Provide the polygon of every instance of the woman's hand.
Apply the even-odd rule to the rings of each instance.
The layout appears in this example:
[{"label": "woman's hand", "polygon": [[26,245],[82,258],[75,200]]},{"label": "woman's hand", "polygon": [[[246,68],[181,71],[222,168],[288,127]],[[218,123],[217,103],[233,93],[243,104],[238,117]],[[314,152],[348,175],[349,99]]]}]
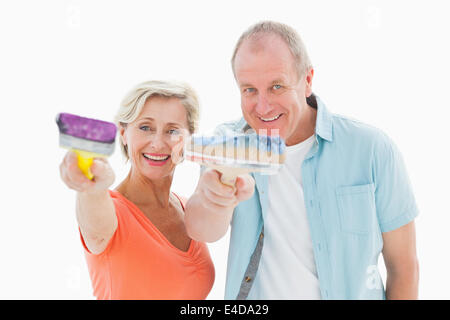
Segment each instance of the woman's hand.
[{"label": "woman's hand", "polygon": [[76,191],[84,193],[93,193],[106,190],[112,185],[115,179],[115,176],[113,171],[107,160],[103,158],[95,158],[90,169],[94,176],[93,181],[89,180],[82,172],[78,166],[77,160],[77,156],[73,151],[68,151],[60,166],[60,174],[63,181],[68,187]]},{"label": "woman's hand", "polygon": [[77,155],[69,150],[60,166],[60,170],[61,178],[68,187],[78,192],[77,194],[76,211],[78,224],[85,243],[90,252],[94,254],[99,254],[104,251],[109,241],[117,228],[118,223],[113,202],[109,194],[108,189],[114,181],[115,177],[114,173],[107,160],[100,158],[95,158],[90,169],[94,176],[93,181],[89,180],[82,172],[78,166]]}]

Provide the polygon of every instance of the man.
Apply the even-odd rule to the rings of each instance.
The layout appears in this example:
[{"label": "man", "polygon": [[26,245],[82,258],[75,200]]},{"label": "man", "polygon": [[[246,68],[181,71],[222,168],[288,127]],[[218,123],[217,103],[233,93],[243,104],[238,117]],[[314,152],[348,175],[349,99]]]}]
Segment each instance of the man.
[{"label": "man", "polygon": [[[286,163],[276,175],[243,175],[238,178],[234,189],[220,183],[219,173],[209,169],[203,171],[195,192],[187,203],[185,221],[189,235],[198,240],[211,242],[220,239],[226,232],[231,222],[231,230],[225,299],[416,299],[418,295],[418,262],[416,257],[414,220],[418,212],[400,153],[388,137],[373,127],[330,113],[322,102],[312,91],[313,69],[303,44],[295,30],[283,24],[267,21],[254,25],[242,35],[236,46],[232,61],[233,71],[241,93],[242,120],[217,127],[217,134],[241,133],[251,128],[257,132],[263,130],[269,134],[280,134],[287,144]],[[385,290],[376,265],[382,252],[387,271]]]}]

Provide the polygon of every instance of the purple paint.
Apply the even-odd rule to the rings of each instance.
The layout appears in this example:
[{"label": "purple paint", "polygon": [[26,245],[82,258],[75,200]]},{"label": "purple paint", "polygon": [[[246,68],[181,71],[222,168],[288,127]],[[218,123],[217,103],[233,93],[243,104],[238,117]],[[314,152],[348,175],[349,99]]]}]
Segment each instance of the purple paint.
[{"label": "purple paint", "polygon": [[107,143],[115,142],[115,138],[117,129],[114,123],[83,117],[67,113],[61,113],[57,115],[56,121],[58,125],[60,133],[72,136],[83,139],[100,142]]}]

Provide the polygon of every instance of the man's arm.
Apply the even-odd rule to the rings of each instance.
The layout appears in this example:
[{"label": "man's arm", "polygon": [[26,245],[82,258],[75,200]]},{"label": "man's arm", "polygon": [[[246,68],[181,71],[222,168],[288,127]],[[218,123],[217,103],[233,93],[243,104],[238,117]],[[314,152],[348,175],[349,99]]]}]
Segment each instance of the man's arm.
[{"label": "man's arm", "polygon": [[218,240],[223,237],[226,233],[231,220],[234,209],[240,202],[248,199],[253,195],[255,183],[252,177],[248,174],[242,175],[237,178],[235,187],[234,189],[220,182],[220,175],[217,171],[210,169],[206,169],[202,174],[199,180],[198,185],[194,193],[189,199],[186,204],[185,213],[185,224],[188,235],[193,239],[204,242],[213,242]]},{"label": "man's arm", "polygon": [[418,299],[419,266],[416,252],[415,225],[413,221],[405,225],[392,231],[383,233],[383,240],[384,244],[382,253],[387,271],[386,290],[386,297],[388,300],[397,299],[403,300],[410,299]]}]

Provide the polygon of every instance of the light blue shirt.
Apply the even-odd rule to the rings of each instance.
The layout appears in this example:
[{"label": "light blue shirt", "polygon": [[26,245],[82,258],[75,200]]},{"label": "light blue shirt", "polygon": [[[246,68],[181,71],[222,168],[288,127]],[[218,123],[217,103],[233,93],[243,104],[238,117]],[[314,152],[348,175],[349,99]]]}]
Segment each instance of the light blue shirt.
[{"label": "light blue shirt", "polygon": [[[315,142],[302,164],[302,175],[305,203],[322,299],[385,299],[385,291],[378,270],[378,259],[383,246],[382,233],[394,230],[410,222],[417,216],[418,212],[414,197],[401,155],[391,140],[380,130],[357,121],[330,113],[321,100],[317,98],[318,103],[315,136]],[[239,204],[236,208],[232,218],[226,282],[225,299],[235,299],[250,290],[252,279],[256,273],[262,247],[264,218],[268,208],[268,176],[255,173],[256,190],[252,198]],[[216,134],[242,133],[250,128],[243,118],[241,120],[220,125],[216,130]],[[296,200],[292,198],[292,205],[296,206]]]}]

